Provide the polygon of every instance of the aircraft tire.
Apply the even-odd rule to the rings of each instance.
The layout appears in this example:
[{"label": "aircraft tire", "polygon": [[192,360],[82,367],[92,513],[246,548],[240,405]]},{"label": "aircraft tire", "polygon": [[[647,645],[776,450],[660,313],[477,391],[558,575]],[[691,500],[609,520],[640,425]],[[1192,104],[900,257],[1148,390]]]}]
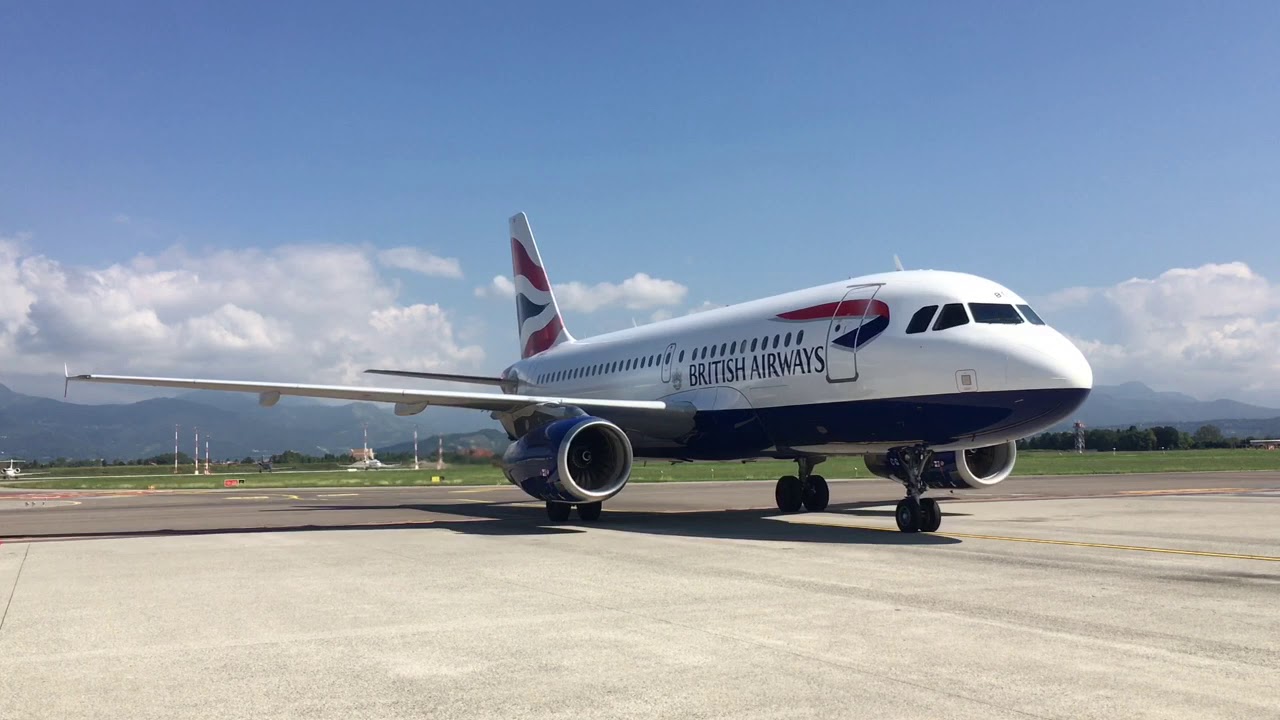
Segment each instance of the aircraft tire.
[{"label": "aircraft tire", "polygon": [[898,528],[905,533],[912,533],[919,532],[921,528],[922,512],[919,500],[911,498],[903,498],[897,505],[895,514]]},{"label": "aircraft tire", "polygon": [[577,509],[579,517],[582,521],[591,522],[599,520],[602,512],[602,502],[594,502],[590,503],[581,503],[577,505]]},{"label": "aircraft tire", "polygon": [[940,527],[942,517],[940,505],[935,499],[928,498],[920,500],[921,512],[921,531],[926,532],[936,532]]},{"label": "aircraft tire", "polygon": [[546,504],[546,512],[550,521],[555,522],[564,522],[568,520],[572,508],[571,504],[547,501]]},{"label": "aircraft tire", "polygon": [[799,478],[794,476],[783,476],[778,480],[775,491],[775,499],[779,510],[784,513],[792,513],[797,512],[802,508],[804,491],[803,486]]},{"label": "aircraft tire", "polygon": [[829,487],[825,478],[819,475],[810,475],[805,484],[803,502],[805,508],[811,512],[822,512],[828,507],[830,497]]}]

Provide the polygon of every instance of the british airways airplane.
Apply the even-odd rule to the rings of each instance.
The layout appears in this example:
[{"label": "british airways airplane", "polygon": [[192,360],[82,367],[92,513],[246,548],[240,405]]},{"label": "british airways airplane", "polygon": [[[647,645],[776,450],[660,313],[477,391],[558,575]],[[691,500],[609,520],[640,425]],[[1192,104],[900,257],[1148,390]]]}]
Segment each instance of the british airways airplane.
[{"label": "british airways airplane", "polygon": [[968,274],[938,271],[902,271],[859,277],[586,339],[575,339],[567,330],[525,214],[509,219],[521,358],[496,377],[374,369],[368,373],[486,385],[501,392],[473,392],[80,374],[67,380],[259,393],[260,404],[270,406],[286,395],[394,403],[397,415],[414,415],[433,405],[489,410],[513,440],[503,458],[506,479],[543,502],[551,521],[565,522],[574,506],[583,522],[599,519],[603,502],[625,489],[635,457],[681,461],[715,461],[772,458],[794,460],[798,471],[777,480],[774,499],[780,512],[825,511],[830,496],[826,480],[813,471],[829,456],[862,455],[870,472],[903,485],[907,495],[897,504],[896,521],[902,532],[936,532],[942,519],[937,501],[923,497],[929,489],[987,488],[1007,479],[1016,461],[1016,440],[1044,430],[1070,416],[1092,388],[1092,368],[1075,346],[1043,321],[1021,297],[995,282]]}]

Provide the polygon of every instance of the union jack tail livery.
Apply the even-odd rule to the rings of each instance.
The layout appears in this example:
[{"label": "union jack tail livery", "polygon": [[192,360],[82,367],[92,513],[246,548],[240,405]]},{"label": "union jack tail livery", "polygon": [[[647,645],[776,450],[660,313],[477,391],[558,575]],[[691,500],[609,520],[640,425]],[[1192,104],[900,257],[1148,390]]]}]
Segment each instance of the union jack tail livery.
[{"label": "union jack tail livery", "polygon": [[509,223],[515,294],[520,335],[521,357],[525,360],[560,344],[574,340],[566,328],[539,253],[526,215],[522,212],[510,218]]}]

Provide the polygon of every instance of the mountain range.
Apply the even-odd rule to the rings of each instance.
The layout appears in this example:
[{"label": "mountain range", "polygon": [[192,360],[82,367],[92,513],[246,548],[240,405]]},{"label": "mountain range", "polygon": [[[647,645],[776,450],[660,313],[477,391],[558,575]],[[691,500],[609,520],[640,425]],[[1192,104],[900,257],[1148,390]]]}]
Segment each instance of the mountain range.
[{"label": "mountain range", "polygon": [[133,459],[173,454],[175,423],[178,427],[179,450],[191,455],[195,449],[195,430],[199,427],[201,456],[207,439],[212,458],[257,457],[292,450],[308,455],[340,454],[363,446],[366,423],[369,445],[376,448],[411,441],[416,426],[421,436],[498,427],[486,414],[451,408],[433,408],[418,416],[398,417],[387,406],[370,403],[335,404],[304,398],[284,398],[273,408],[260,407],[252,395],[201,391],[125,404],[85,405],[20,394],[0,384],[0,459],[11,457],[45,462],[57,458]]},{"label": "mountain range", "polygon": [[[501,433],[476,431],[499,429],[486,413],[450,408],[431,408],[419,415],[406,418],[395,416],[388,407],[371,403],[338,404],[301,398],[283,398],[274,408],[261,408],[252,395],[202,391],[126,404],[83,405],[17,393],[0,384],[0,459],[9,457],[46,461],[56,458],[132,459],[172,454],[175,423],[179,426],[179,449],[189,454],[195,449],[194,428],[200,427],[202,452],[207,438],[213,458],[255,457],[292,450],[309,455],[342,454],[363,446],[366,423],[370,445],[382,452],[411,452],[415,426],[423,443],[433,435],[446,434],[455,446],[471,445],[501,451],[505,439]],[[1280,410],[1229,400],[1201,401],[1182,393],[1156,391],[1138,382],[1097,386],[1077,415],[1055,429],[1068,429],[1076,419],[1091,427],[1170,425],[1193,432],[1200,424],[1213,423],[1227,435],[1280,437]],[[430,457],[436,448],[420,445],[421,457]]]}]

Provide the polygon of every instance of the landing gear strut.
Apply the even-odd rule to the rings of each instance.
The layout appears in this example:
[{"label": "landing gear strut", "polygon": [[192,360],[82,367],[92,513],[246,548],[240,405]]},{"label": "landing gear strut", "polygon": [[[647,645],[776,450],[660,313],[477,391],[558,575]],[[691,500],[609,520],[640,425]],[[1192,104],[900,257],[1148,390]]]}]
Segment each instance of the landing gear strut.
[{"label": "landing gear strut", "polygon": [[928,488],[923,479],[924,471],[932,457],[932,451],[922,447],[900,448],[893,452],[908,478],[904,482],[908,495],[897,504],[895,515],[899,530],[908,533],[937,531],[941,522],[941,510],[936,500],[920,497]]},{"label": "landing gear strut", "polygon": [[829,504],[829,487],[824,477],[812,474],[813,468],[826,459],[822,457],[803,457],[797,459],[798,469],[798,476],[783,476],[778,480],[775,491],[775,499],[779,510],[784,513],[795,513],[803,507],[811,512],[823,512]]}]

